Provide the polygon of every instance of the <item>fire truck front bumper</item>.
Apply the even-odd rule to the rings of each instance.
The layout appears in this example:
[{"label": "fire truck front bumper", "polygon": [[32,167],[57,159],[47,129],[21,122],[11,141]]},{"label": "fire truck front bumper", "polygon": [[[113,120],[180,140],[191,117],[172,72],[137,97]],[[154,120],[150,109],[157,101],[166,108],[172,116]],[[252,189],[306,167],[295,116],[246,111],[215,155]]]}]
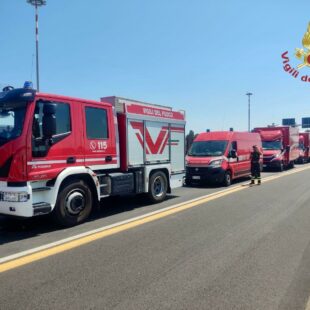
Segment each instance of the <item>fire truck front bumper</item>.
[{"label": "fire truck front bumper", "polygon": [[21,183],[16,186],[8,186],[7,182],[0,182],[0,214],[21,217],[32,217],[34,214],[34,210],[32,202],[32,190],[30,185]]}]

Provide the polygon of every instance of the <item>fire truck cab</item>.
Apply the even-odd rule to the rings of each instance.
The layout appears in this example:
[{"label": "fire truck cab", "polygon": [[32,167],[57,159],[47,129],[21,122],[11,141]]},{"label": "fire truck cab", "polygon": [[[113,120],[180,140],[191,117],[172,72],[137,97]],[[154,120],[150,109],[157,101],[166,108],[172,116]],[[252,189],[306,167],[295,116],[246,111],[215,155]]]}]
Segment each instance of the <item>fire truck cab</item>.
[{"label": "fire truck cab", "polygon": [[174,187],[181,186],[184,173],[184,147],[185,115],[184,111],[174,111],[168,107],[158,106],[116,97],[103,98],[99,101],[94,101],[41,93],[29,88],[14,89],[8,86],[0,95],[0,214],[23,217],[29,217],[52,213],[57,222],[64,226],[71,226],[83,222],[89,215],[93,206],[103,198],[108,196],[146,193],[152,202],[161,202],[166,196]]}]

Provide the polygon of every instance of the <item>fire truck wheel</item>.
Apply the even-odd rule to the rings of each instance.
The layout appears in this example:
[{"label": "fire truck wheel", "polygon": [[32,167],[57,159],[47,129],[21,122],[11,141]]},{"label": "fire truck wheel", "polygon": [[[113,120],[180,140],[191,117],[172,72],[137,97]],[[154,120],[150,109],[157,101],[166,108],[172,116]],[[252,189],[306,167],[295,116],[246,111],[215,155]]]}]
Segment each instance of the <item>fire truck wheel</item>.
[{"label": "fire truck wheel", "polygon": [[225,187],[226,185],[226,187],[230,186],[232,181],[231,178],[231,173],[228,171],[227,171],[224,176],[224,180],[223,183]]},{"label": "fire truck wheel", "polygon": [[168,184],[166,175],[163,172],[159,171],[151,175],[149,185],[149,190],[148,195],[151,202],[156,203],[163,201],[165,199],[167,192]]},{"label": "fire truck wheel", "polygon": [[81,223],[87,219],[91,211],[92,207],[92,196],[91,191],[87,184],[81,180],[77,180],[65,184],[60,190],[57,200],[56,205],[53,211],[53,216],[55,221],[62,226],[68,227],[76,225]]}]

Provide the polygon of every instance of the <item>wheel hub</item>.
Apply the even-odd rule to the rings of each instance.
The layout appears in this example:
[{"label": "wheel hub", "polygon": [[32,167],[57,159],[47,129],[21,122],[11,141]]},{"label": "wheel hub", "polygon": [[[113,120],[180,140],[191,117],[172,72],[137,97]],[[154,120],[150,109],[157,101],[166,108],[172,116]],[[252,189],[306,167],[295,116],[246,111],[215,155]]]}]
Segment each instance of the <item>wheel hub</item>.
[{"label": "wheel hub", "polygon": [[76,215],[80,213],[85,207],[85,198],[83,194],[79,192],[75,191],[68,194],[66,201],[66,208],[69,213],[73,215]]},{"label": "wheel hub", "polygon": [[163,186],[162,182],[163,183],[161,178],[159,177],[158,177],[154,180],[154,184],[153,187],[154,193],[156,197],[159,197],[163,195]]}]

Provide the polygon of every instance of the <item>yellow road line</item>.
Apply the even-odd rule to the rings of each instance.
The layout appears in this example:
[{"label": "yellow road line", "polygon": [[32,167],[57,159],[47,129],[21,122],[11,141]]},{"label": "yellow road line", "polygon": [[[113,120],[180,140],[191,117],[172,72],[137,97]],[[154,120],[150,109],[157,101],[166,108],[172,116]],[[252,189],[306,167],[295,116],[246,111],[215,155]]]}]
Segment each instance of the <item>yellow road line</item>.
[{"label": "yellow road line", "polygon": [[[8,271],[16,268],[45,258],[54,255],[76,248],[89,243],[133,228],[165,217],[203,204],[222,197],[235,193],[247,188],[241,185],[209,195],[203,198],[194,200],[180,205],[163,210],[159,210],[158,213],[153,213],[142,218],[117,226],[97,232],[71,241],[27,255],[5,262],[0,265],[0,273]],[[278,175],[268,177],[262,180],[264,183],[270,181],[289,175],[310,169],[310,166],[282,173]]]}]

